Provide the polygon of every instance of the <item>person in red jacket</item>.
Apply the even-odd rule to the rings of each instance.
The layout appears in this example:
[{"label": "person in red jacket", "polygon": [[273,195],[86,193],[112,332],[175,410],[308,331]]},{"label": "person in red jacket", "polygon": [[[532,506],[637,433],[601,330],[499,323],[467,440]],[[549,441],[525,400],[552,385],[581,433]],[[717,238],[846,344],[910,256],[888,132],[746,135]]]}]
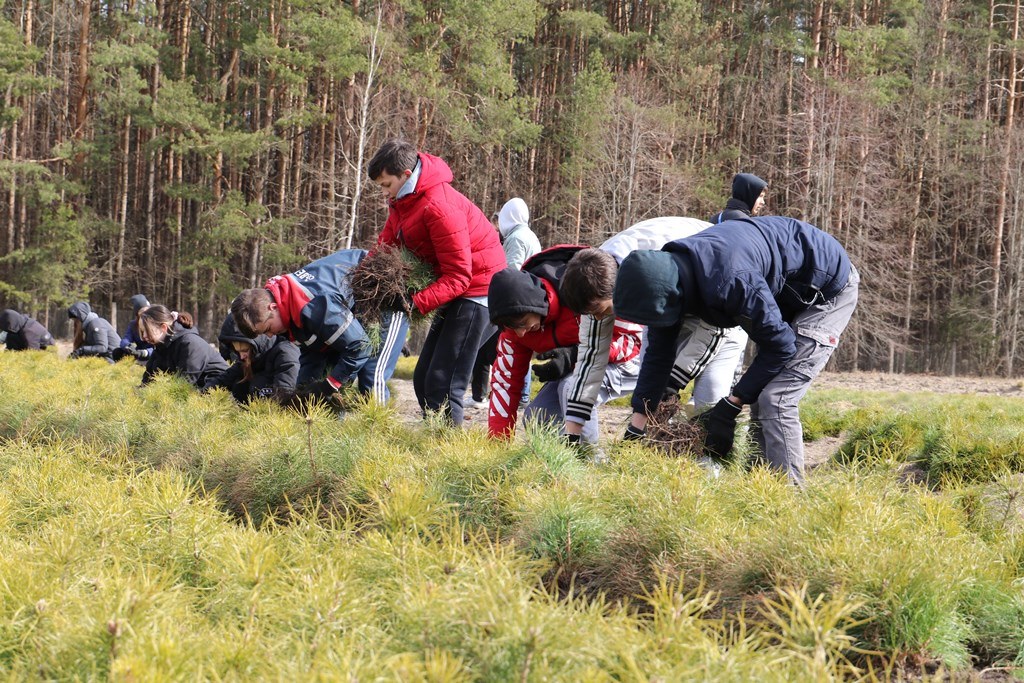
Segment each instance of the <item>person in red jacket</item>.
[{"label": "person in red jacket", "polygon": [[[579,341],[580,325],[579,316],[562,303],[559,293],[560,276],[572,255],[583,247],[559,246],[541,252],[523,265],[523,271],[508,268],[495,275],[488,290],[491,320],[502,329],[498,342],[497,357],[492,367],[488,425],[490,437],[509,438],[514,434],[520,399],[533,354],[547,362],[533,366],[534,375],[545,384],[524,411],[524,418],[561,425],[565,419],[567,396]],[[595,405],[628,394],[634,387],[640,366],[641,326],[616,319],[606,365]],[[582,434],[565,435],[570,444],[596,444],[598,439],[597,414],[595,410],[583,427]]]},{"label": "person in red jacket", "polygon": [[412,383],[422,412],[441,412],[456,426],[463,422],[463,401],[477,350],[493,330],[487,311],[487,291],[492,275],[506,267],[505,255],[497,234],[479,208],[450,185],[454,175],[441,158],[419,151],[405,140],[386,141],[369,162],[368,175],[384,192],[389,202],[389,213],[377,245],[403,246],[434,269],[436,280],[421,290],[408,292],[409,303],[424,314],[435,312],[414,372]]}]

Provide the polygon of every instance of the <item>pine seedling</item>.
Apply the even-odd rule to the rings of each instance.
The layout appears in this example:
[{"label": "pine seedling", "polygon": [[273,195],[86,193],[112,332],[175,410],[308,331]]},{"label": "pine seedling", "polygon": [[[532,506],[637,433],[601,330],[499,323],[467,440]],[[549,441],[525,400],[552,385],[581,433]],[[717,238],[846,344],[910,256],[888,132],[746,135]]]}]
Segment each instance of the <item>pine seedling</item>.
[{"label": "pine seedling", "polygon": [[408,299],[409,292],[420,291],[437,279],[432,267],[419,259],[408,248],[389,245],[379,245],[374,251],[366,256],[349,272],[348,280],[353,296],[354,308],[363,324],[373,352],[380,348],[382,342],[380,322],[384,313],[391,310],[399,310],[409,317],[412,324],[419,325],[431,317],[421,314],[415,306],[411,306]]}]

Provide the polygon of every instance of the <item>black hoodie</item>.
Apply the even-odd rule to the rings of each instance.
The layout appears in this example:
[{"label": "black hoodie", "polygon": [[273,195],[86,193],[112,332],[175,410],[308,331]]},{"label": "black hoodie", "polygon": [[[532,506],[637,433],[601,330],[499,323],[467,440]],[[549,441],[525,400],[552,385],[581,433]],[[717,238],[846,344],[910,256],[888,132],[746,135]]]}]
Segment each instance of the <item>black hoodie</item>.
[{"label": "black hoodie", "polygon": [[7,332],[6,343],[6,348],[13,351],[22,350],[35,350],[44,349],[54,344],[53,338],[43,325],[28,316],[11,309],[6,309],[0,315],[0,330]]},{"label": "black hoodie", "polygon": [[223,322],[219,337],[222,356],[233,353],[232,342],[244,342],[252,347],[250,358],[253,378],[247,382],[242,381],[245,366],[240,362],[235,362],[212,386],[222,386],[228,389],[237,401],[245,402],[256,396],[267,395],[274,390],[282,392],[294,392],[299,368],[299,348],[283,336],[270,337],[262,334],[253,339],[244,336],[239,330],[230,312]]},{"label": "black hoodie", "polygon": [[725,210],[709,219],[711,223],[716,224],[729,220],[750,218],[755,204],[758,198],[767,186],[767,182],[755,175],[746,173],[739,173],[734,176],[732,184],[732,196],[727,202]]},{"label": "black hoodie", "polygon": [[203,339],[194,328],[186,328],[176,321],[162,342],[154,347],[154,352],[147,364],[142,380],[143,385],[151,382],[157,373],[168,372],[181,376],[198,388],[204,389],[214,385],[228,368],[227,364],[207,341]]}]

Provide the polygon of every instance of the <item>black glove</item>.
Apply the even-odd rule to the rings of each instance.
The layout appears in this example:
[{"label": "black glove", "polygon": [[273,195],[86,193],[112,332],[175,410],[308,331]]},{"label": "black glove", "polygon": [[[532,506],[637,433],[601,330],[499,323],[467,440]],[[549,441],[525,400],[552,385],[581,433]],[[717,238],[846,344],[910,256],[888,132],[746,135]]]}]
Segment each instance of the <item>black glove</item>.
[{"label": "black glove", "polygon": [[583,442],[581,434],[564,434],[562,438],[569,449],[571,449],[576,457],[581,460],[584,460],[588,459],[589,453],[589,446]]},{"label": "black glove", "polygon": [[731,402],[726,398],[722,398],[716,405],[695,417],[693,421],[705,430],[704,448],[704,454],[713,458],[724,459],[729,453],[734,443],[736,423],[737,418],[742,409]]},{"label": "black glove", "polygon": [[639,441],[643,439],[645,435],[645,429],[638,428],[629,423],[623,436],[623,441]]},{"label": "black glove", "polygon": [[560,380],[571,372],[576,360],[577,346],[570,347],[560,347],[538,354],[537,358],[548,362],[533,365],[534,375],[542,382],[548,382]]},{"label": "black glove", "polygon": [[76,359],[81,357],[82,356],[81,349],[74,349],[68,356],[69,359]]},{"label": "black glove", "polygon": [[407,315],[411,315],[414,311],[418,310],[413,302],[412,296],[416,290],[409,288],[402,294],[395,294],[385,299],[382,303],[381,308],[385,310],[398,311],[403,312]]},{"label": "black glove", "polygon": [[120,347],[115,349],[111,353],[111,358],[116,362],[127,356],[131,356],[135,355],[126,347]]},{"label": "black glove", "polygon": [[327,379],[323,379],[307,384],[300,388],[290,397],[289,404],[295,407],[304,406],[314,402],[325,403],[329,405],[337,405],[338,391],[329,383]]}]

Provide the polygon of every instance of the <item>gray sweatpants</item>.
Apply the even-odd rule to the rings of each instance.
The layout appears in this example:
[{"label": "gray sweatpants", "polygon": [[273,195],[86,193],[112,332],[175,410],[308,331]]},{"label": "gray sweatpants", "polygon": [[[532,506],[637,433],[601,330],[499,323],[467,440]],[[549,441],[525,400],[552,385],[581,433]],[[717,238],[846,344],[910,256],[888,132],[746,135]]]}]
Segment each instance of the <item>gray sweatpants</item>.
[{"label": "gray sweatpants", "polygon": [[796,333],[796,353],[779,374],[766,385],[755,403],[750,406],[751,420],[750,432],[759,450],[771,468],[785,472],[793,483],[802,484],[804,477],[804,450],[798,405],[815,377],[821,372],[837,346],[840,335],[845,329],[857,305],[860,278],[856,269],[852,269],[847,285],[833,300],[812,306],[797,316],[791,324]]}]

